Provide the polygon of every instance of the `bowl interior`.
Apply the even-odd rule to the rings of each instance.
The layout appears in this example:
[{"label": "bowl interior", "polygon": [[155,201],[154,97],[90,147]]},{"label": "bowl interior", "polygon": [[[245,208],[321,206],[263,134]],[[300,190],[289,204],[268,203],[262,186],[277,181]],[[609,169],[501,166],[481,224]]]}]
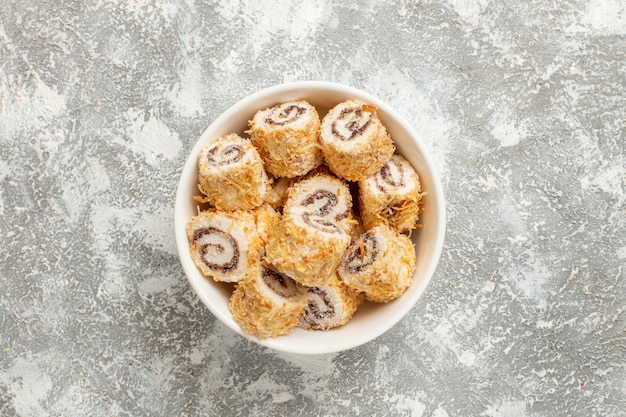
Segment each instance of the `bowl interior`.
[{"label": "bowl interior", "polygon": [[[428,152],[412,127],[384,102],[368,94],[354,88],[327,82],[298,82],[269,88],[249,96],[236,103],[213,122],[201,136],[191,151],[182,171],[175,201],[175,229],[176,241],[181,263],[192,287],[203,302],[216,317],[234,331],[270,348],[293,353],[312,354],[336,352],[355,347],[376,338],[397,323],[412,307],[423,293],[435,270],[441,253],[445,231],[445,214],[442,188],[436,171]],[[299,99],[305,99],[315,106],[322,118],[332,106],[351,98],[357,98],[378,106],[378,115],[396,144],[397,151],[410,161],[420,176],[423,190],[427,192],[424,198],[425,210],[420,217],[421,227],[412,233],[411,238],[416,247],[417,261],[412,285],[401,297],[387,304],[365,303],[346,325],[324,332],[295,329],[287,335],[269,339],[259,339],[245,335],[233,318],[227,304],[233,288],[231,284],[218,284],[204,277],[196,267],[191,258],[185,228],[187,223],[197,212],[197,203],[192,199],[197,193],[197,156],[204,144],[211,138],[235,132],[243,136],[248,122],[256,111],[282,102]]]}]

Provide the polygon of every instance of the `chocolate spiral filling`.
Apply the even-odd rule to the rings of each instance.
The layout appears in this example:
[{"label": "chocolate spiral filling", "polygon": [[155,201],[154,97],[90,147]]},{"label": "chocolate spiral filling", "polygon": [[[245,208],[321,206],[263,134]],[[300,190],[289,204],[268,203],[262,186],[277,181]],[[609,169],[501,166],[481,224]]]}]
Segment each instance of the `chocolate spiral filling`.
[{"label": "chocolate spiral filling", "polygon": [[335,233],[340,231],[338,226],[333,222],[317,215],[309,213],[303,213],[302,217],[305,223],[309,225],[314,228],[327,233]]},{"label": "chocolate spiral filling", "polygon": [[340,221],[346,219],[350,216],[351,213],[349,209],[348,209],[343,212],[336,215],[335,218],[336,221]]},{"label": "chocolate spiral filling", "polygon": [[405,186],[404,175],[404,168],[400,162],[390,160],[380,171],[376,174],[375,179],[377,187],[381,192],[386,192],[387,189],[392,188],[397,188]]},{"label": "chocolate spiral filling", "polygon": [[326,216],[330,214],[333,207],[337,205],[338,201],[336,194],[327,190],[320,189],[308,195],[301,203],[302,206],[309,207],[314,206],[312,207],[315,211],[314,214],[321,216]]},{"label": "chocolate spiral filling", "polygon": [[229,145],[222,148],[219,143],[208,150],[207,154],[207,158],[209,162],[215,165],[225,165],[234,163],[240,161],[244,157],[245,151],[240,145],[236,144]]},{"label": "chocolate spiral filling", "polygon": [[340,139],[346,141],[352,140],[368,128],[371,122],[371,113],[367,112],[364,113],[360,107],[352,107],[350,108],[346,108],[342,110],[337,118],[333,121],[331,126],[333,135],[334,135]]},{"label": "chocolate spiral filling", "polygon": [[347,256],[347,259],[345,263],[345,267],[348,272],[353,274],[362,272],[362,271],[370,266],[378,257],[378,246],[376,238],[373,234],[369,233],[363,234],[359,243],[352,246]]},{"label": "chocolate spiral filling", "polygon": [[336,310],[329,297],[326,291],[317,287],[313,287],[308,290],[307,300],[308,299],[307,307],[305,309],[305,315],[304,320],[311,325],[319,324],[319,322],[331,318],[336,314]]},{"label": "chocolate spiral filling", "polygon": [[280,296],[284,298],[291,298],[295,296],[297,292],[296,284],[292,279],[279,273],[279,272],[269,269],[265,269],[262,273],[262,278],[266,285],[275,293]]},{"label": "chocolate spiral filling", "polygon": [[281,126],[291,123],[297,120],[301,115],[305,113],[307,109],[303,107],[293,104],[287,106],[274,108],[267,116],[265,120],[267,124]]},{"label": "chocolate spiral filling", "polygon": [[[337,195],[327,190],[320,189],[308,195],[305,199],[300,202],[302,206],[312,209],[312,211],[308,211],[302,214],[303,219],[306,223],[315,228],[324,232],[331,233],[339,232],[339,227],[330,217],[334,210],[333,209],[338,203],[338,199]],[[341,220],[345,213],[340,213],[336,218],[336,220]]]},{"label": "chocolate spiral filling", "polygon": [[[204,227],[196,230],[193,235],[193,240],[200,243],[199,250],[203,261],[207,268],[225,273],[236,270],[239,264],[240,252],[238,243],[231,235],[215,227]],[[216,258],[227,257],[226,262],[216,262]],[[203,241],[208,240],[206,243],[199,242],[202,238]],[[229,254],[228,250],[230,250],[230,258],[228,259]]]}]

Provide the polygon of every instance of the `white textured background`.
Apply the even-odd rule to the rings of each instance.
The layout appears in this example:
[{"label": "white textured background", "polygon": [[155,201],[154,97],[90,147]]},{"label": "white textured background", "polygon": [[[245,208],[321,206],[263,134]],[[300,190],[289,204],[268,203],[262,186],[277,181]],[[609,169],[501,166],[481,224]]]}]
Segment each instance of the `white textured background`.
[{"label": "white textured background", "polygon": [[[504,1],[486,0],[333,2],[249,1],[137,0],[49,1],[0,0],[0,416],[284,416],[307,415],[552,417],[556,416],[626,416],[626,2],[622,0]],[[309,357],[281,354],[252,344],[219,324],[192,293],[176,257],[172,227],[174,191],[185,156],[201,133],[222,111],[249,93],[283,82],[308,79],[334,81],[360,88],[388,102],[412,123],[432,151],[444,181],[449,221],[446,244],[439,268],[422,300],[400,324],[370,344],[339,354]]]}]

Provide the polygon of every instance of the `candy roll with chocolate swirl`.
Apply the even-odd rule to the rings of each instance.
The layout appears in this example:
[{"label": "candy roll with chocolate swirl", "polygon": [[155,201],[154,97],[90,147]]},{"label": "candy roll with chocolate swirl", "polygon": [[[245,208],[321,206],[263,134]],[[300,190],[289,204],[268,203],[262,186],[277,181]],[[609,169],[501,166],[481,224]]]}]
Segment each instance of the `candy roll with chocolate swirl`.
[{"label": "candy roll with chocolate swirl", "polygon": [[198,169],[199,190],[206,196],[204,200],[220,210],[228,211],[253,209],[261,204],[268,188],[268,178],[259,154],[250,141],[233,133],[225,136],[213,138],[201,149],[198,159]]},{"label": "candy roll with chocolate swirl", "polygon": [[318,174],[297,183],[291,189],[280,221],[266,248],[266,260],[282,273],[307,286],[323,285],[333,275],[343,253],[351,241],[350,235],[355,223],[351,211],[352,201],[349,189],[344,181],[327,174]]},{"label": "candy roll with chocolate swirl", "polygon": [[245,211],[225,212],[214,210],[209,210],[200,213],[192,218],[187,225],[187,234],[190,244],[190,254],[196,265],[204,275],[220,282],[237,282],[241,280],[260,263],[262,242],[257,232],[258,228],[253,214]]},{"label": "candy roll with chocolate swirl", "polygon": [[304,296],[304,289],[292,279],[279,273],[266,265],[262,265],[249,278],[239,283],[230,298],[228,304],[235,320],[246,333],[261,338],[275,337],[289,333],[298,323],[299,318],[303,313],[306,302]]},{"label": "candy roll with chocolate swirl", "polygon": [[323,163],[323,158],[319,143],[320,118],[315,108],[306,101],[300,100],[283,103],[258,111],[249,123],[249,133],[253,144],[258,150],[264,162],[266,170],[274,176],[291,178],[303,175]]},{"label": "candy roll with chocolate swirl", "polygon": [[394,154],[390,159],[378,172],[364,180],[359,182],[359,210],[364,226],[368,229],[380,224],[385,224],[402,233],[408,232],[416,227],[421,209],[422,192],[418,174],[408,161],[400,155]]},{"label": "candy roll with chocolate swirl", "polygon": [[335,174],[350,181],[360,181],[378,171],[392,155],[395,149],[393,142],[377,115],[375,106],[356,100],[349,100],[339,104],[329,111],[323,119],[321,127],[321,141],[322,151],[327,164]]},{"label": "candy roll with chocolate swirl", "polygon": [[337,275],[328,284],[315,287],[308,287],[306,297],[307,304],[304,310],[304,314],[300,318],[298,326],[307,330],[326,330],[343,325],[349,321],[365,299],[363,294],[353,290],[345,285]]},{"label": "candy roll with chocolate swirl", "polygon": [[368,300],[384,303],[388,302],[400,296],[411,285],[412,277],[415,268],[416,256],[412,243],[408,237],[393,230],[385,225],[379,225],[369,230],[354,241],[344,254],[337,272],[345,284],[357,291],[364,293]]}]

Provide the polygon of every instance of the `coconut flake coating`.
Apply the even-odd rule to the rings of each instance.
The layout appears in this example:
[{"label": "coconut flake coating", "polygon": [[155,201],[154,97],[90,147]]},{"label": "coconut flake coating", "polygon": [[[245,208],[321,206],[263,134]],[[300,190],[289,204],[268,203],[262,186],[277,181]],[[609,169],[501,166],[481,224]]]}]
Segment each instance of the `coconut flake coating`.
[{"label": "coconut flake coating", "polygon": [[416,227],[421,209],[422,192],[418,174],[409,162],[402,156],[394,154],[381,169],[371,176],[364,180],[359,182],[359,210],[364,226],[368,229],[380,224],[385,224],[402,233],[411,231]]},{"label": "coconut flake coating", "polygon": [[352,201],[349,189],[342,180],[327,174],[319,174],[296,183],[290,190],[288,198],[284,208],[282,217],[266,248],[266,260],[279,271],[304,285],[313,286],[325,283],[332,276],[345,250],[350,242],[350,235],[355,223],[351,215]]},{"label": "coconut flake coating", "polygon": [[307,288],[306,299],[307,303],[303,314],[300,318],[298,326],[307,330],[326,330],[343,325],[349,321],[365,299],[363,294],[356,291],[346,286],[340,278],[335,275],[333,279],[329,280],[328,284],[314,287]]},{"label": "coconut flake coating", "polygon": [[412,277],[415,268],[416,256],[412,243],[408,237],[393,230],[385,225],[379,225],[369,230],[354,241],[344,254],[337,272],[346,285],[357,291],[364,293],[367,299],[372,301],[386,303],[400,296],[411,285]]},{"label": "coconut flake coating", "polygon": [[322,121],[320,137],[323,155],[330,169],[337,175],[350,181],[358,181],[363,180],[380,169],[392,155],[395,149],[393,142],[377,115],[375,106],[356,100],[348,100],[337,105],[329,111]]},{"label": "coconut flake coating", "polygon": [[259,237],[254,217],[251,213],[245,211],[225,212],[214,210],[207,210],[193,217],[187,224],[187,234],[190,244],[190,253],[196,265],[204,275],[217,281],[226,282],[237,282],[241,280],[260,263],[262,242]]},{"label": "coconut flake coating", "polygon": [[218,209],[228,211],[252,209],[260,205],[268,189],[268,179],[260,155],[250,141],[235,134],[230,134],[224,136],[211,139],[201,150],[198,157],[198,172],[199,190],[206,196],[205,200]]},{"label": "coconut flake coating", "polygon": [[250,212],[253,215],[258,235],[261,242],[261,252],[263,257],[263,255],[267,244],[270,238],[273,228],[277,225],[280,220],[281,216],[270,204],[265,203]]},{"label": "coconut flake coating", "polygon": [[304,289],[295,281],[262,264],[253,275],[238,284],[230,298],[228,304],[235,320],[247,334],[262,338],[275,337],[289,333],[298,323],[299,318],[303,313],[305,306]]},{"label": "coconut flake coating", "polygon": [[282,212],[283,207],[286,201],[289,188],[299,179],[295,178],[279,177],[281,178],[273,178],[273,182],[272,185],[265,196],[264,201],[273,207],[276,211]]},{"label": "coconut flake coating", "polygon": [[249,123],[249,133],[253,144],[258,150],[268,172],[277,177],[284,177],[291,178],[303,175],[320,165],[323,161],[323,156],[319,144],[320,119],[316,109],[305,100],[286,102],[258,111]]}]

